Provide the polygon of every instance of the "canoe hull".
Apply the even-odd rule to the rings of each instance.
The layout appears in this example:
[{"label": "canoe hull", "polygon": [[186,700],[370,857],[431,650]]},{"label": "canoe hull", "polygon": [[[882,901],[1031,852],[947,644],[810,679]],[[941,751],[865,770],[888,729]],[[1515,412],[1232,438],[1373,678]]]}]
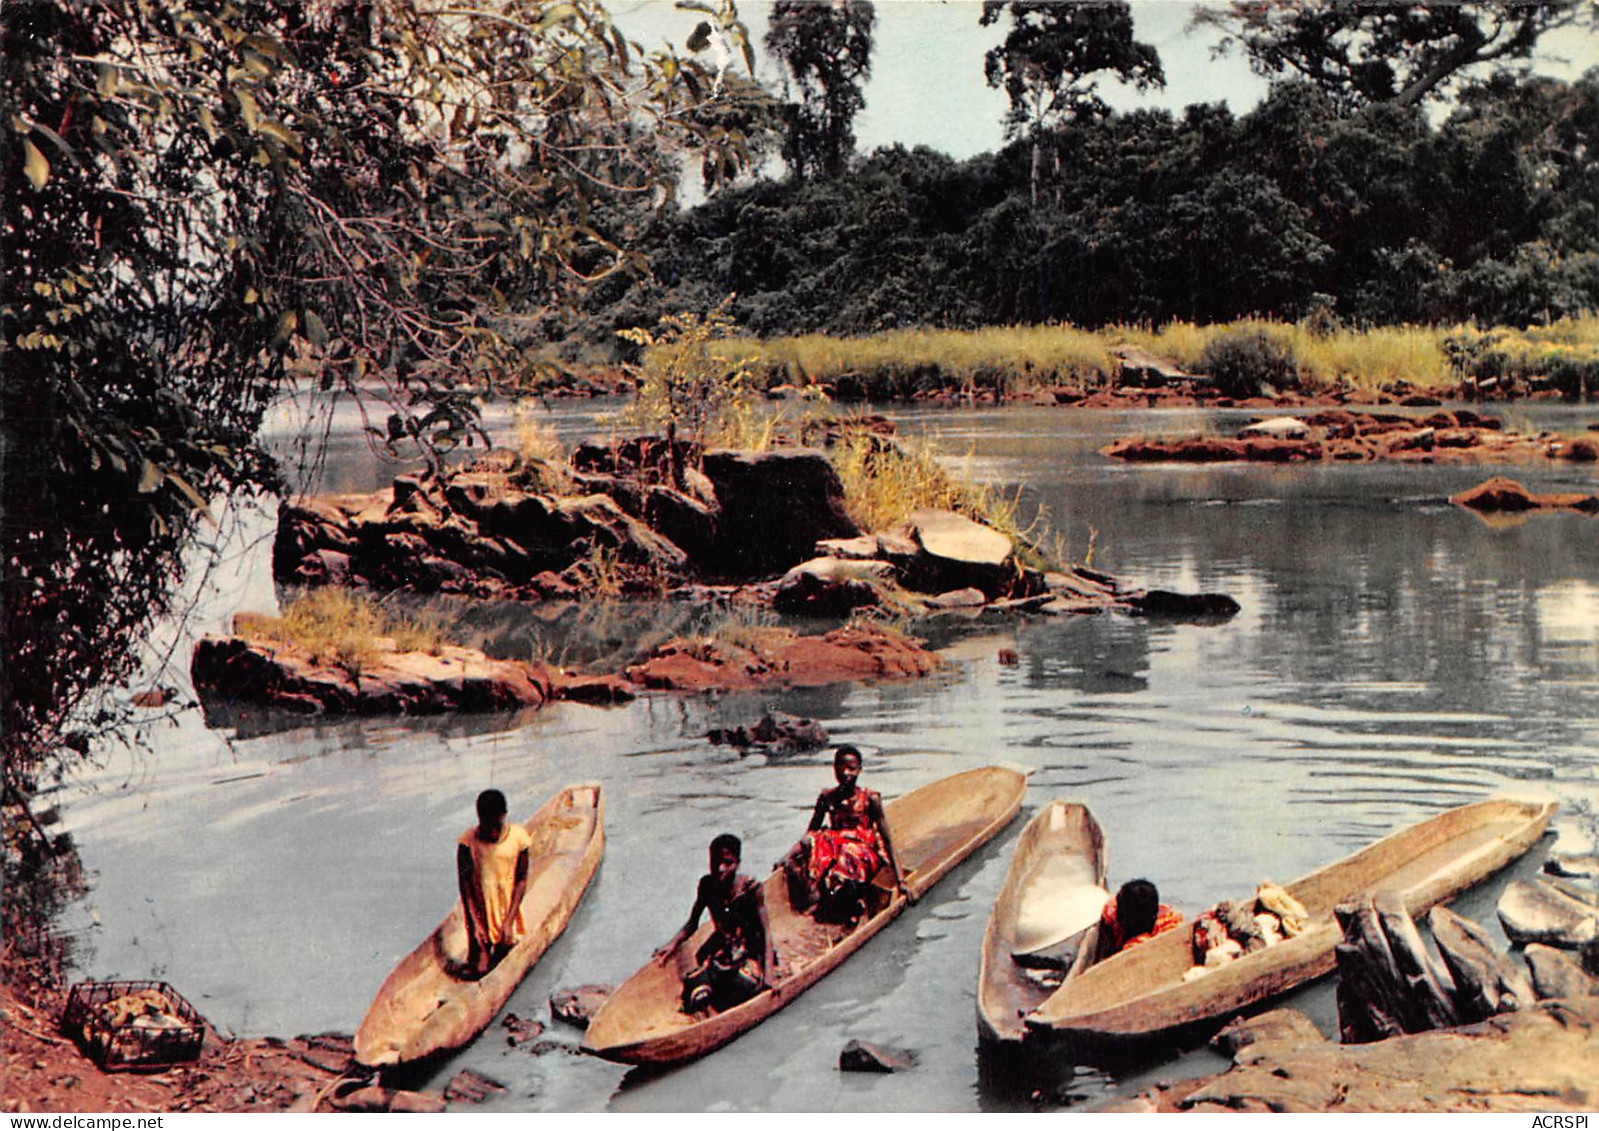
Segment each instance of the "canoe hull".
[{"label": "canoe hull", "polygon": [[1357,895],[1392,889],[1402,893],[1407,911],[1414,917],[1478,883],[1526,852],[1544,834],[1555,805],[1491,801],[1460,807],[1396,833],[1287,887],[1312,915],[1311,925],[1303,935],[1228,963],[1195,980],[1180,980],[1191,964],[1189,931],[1180,930],[1152,939],[1090,968],[1074,970],[1058,992],[1027,1018],[1027,1027],[1042,1038],[1064,1041],[1080,1050],[1120,1048],[1195,1030],[1333,971],[1341,935],[1331,914],[1335,905]]},{"label": "canoe hull", "polygon": [[510,953],[480,980],[462,980],[449,971],[467,955],[466,929],[459,901],[435,931],[394,968],[380,988],[355,1037],[357,1063],[370,1067],[390,1069],[416,1063],[467,1044],[487,1027],[534,964],[565,929],[598,868],[604,849],[604,800],[598,782],[566,787],[524,824],[533,840],[528,885],[522,905],[529,931]]},{"label": "canoe hull", "polygon": [[1106,881],[1105,839],[1103,831],[1084,805],[1055,799],[1039,811],[1021,832],[985,930],[977,991],[977,1018],[980,1041],[991,1046],[1020,1043],[1028,1033],[1023,1018],[1048,999],[1053,990],[1032,980],[1011,957],[1016,948],[1021,899],[1029,879],[1054,859],[1065,857],[1081,862],[1081,872],[1103,889]]},{"label": "canoe hull", "polygon": [[[782,976],[773,987],[734,1007],[700,1019],[683,1015],[679,1008],[682,972],[712,928],[706,923],[666,963],[650,962],[625,982],[591,1021],[582,1050],[609,1060],[638,1065],[665,1065],[689,1060],[720,1047],[767,1018],[814,984],[897,918],[908,902],[881,875],[877,881],[876,910],[850,931],[820,923],[791,909],[783,871],[777,870],[765,881],[764,892]],[[947,777],[884,805],[889,825],[910,892],[918,897],[1007,824],[1019,810],[1027,778],[1021,772],[1002,767],[989,767]]]}]

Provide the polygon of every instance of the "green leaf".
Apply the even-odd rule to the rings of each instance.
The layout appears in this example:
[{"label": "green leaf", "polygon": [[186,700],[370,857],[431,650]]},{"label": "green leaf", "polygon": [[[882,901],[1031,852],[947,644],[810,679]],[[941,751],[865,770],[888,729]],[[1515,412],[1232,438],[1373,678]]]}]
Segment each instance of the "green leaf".
[{"label": "green leaf", "polygon": [[567,20],[577,15],[577,6],[572,3],[557,3],[544,11],[536,26],[536,30],[542,33]]},{"label": "green leaf", "polygon": [[293,311],[285,311],[280,317],[274,342],[275,347],[283,345],[295,331],[298,326],[298,315]]},{"label": "green leaf", "polygon": [[260,121],[260,113],[258,105],[254,97],[247,91],[235,89],[234,94],[239,105],[241,116],[245,124],[252,132],[256,130]]},{"label": "green leaf", "polygon": [[165,478],[165,474],[159,466],[149,459],[144,459],[142,473],[137,489],[140,494],[149,494],[158,488]]},{"label": "green leaf", "polygon": [[50,171],[49,163],[31,140],[24,139],[24,171],[28,179],[36,191],[42,189],[49,179]]},{"label": "green leaf", "polygon": [[259,132],[273,138],[292,149],[296,153],[302,153],[302,148],[300,137],[281,123],[273,120],[267,120],[260,123]]},{"label": "green leaf", "polygon": [[175,473],[169,473],[167,479],[192,506],[199,513],[214,526],[215,522],[209,512],[206,502],[185,478]]},{"label": "green leaf", "polygon": [[328,331],[324,322],[318,314],[307,309],[304,313],[305,335],[312,346],[320,350],[325,348],[328,342]]}]

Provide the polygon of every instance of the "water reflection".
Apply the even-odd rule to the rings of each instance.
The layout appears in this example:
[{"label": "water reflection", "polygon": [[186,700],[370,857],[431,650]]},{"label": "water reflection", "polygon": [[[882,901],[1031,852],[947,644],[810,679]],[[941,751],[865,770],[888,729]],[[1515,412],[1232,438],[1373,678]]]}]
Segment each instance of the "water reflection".
[{"label": "water reflection", "polygon": [[[351,1030],[393,962],[413,947],[455,898],[450,843],[469,822],[476,790],[495,784],[529,810],[569,781],[597,779],[609,790],[607,856],[571,927],[513,996],[510,1010],[543,1020],[553,989],[628,976],[684,917],[709,837],[727,828],[745,837],[747,869],[760,873],[790,846],[830,773],[826,754],[747,758],[703,739],[710,727],[751,722],[771,708],[813,718],[867,752],[866,781],[890,796],[984,762],[1031,766],[1029,810],[1057,795],[1087,801],[1107,832],[1112,882],[1147,874],[1188,913],[1269,879],[1290,880],[1445,807],[1496,794],[1599,800],[1599,543],[1589,518],[1550,515],[1501,531],[1441,503],[1486,472],[1438,467],[1132,469],[1100,459],[1096,449],[1120,432],[1178,430],[1167,415],[998,410],[954,416],[902,413],[907,429],[938,431],[944,450],[1004,488],[1018,488],[1025,516],[1046,511],[1070,550],[1142,586],[1229,592],[1243,607],[1231,622],[1201,627],[1116,616],[925,626],[947,665],[923,682],[643,700],[610,710],[562,703],[531,716],[315,722],[277,733],[257,718],[236,718],[213,730],[190,714],[149,759],[129,755],[65,787],[57,800],[95,886],[69,917],[89,946],[85,975],[169,976],[222,1027],[246,1034]],[[1163,1078],[1212,1069],[1218,1058],[1202,1050],[1123,1074],[1045,1070],[1031,1086],[1003,1087],[975,1052],[974,993],[980,937],[1020,820],[836,971],[757,1029],[707,1059],[642,1083],[617,1066],[573,1054],[577,1034],[552,1026],[558,1049],[534,1057],[489,1035],[448,1062],[441,1075],[469,1067],[510,1085],[487,1110],[1015,1110],[1092,1105]],[[441,611],[494,654],[602,665],[683,623],[675,609],[461,605]],[[206,624],[270,601],[268,515],[261,516],[249,565],[207,605]],[[852,1036],[918,1049],[918,1070],[869,1080],[838,1073],[837,1054]],[[340,489],[371,489],[388,476],[346,435],[325,472]],[[1552,465],[1516,470],[1533,490],[1592,489],[1592,471]],[[1293,997],[1326,1029],[1334,1005],[1324,986]],[[587,427],[587,405],[551,417],[567,436]],[[1469,913],[1495,932],[1491,894],[1472,893]],[[1586,836],[1567,806],[1555,824],[1569,839]],[[1560,426],[1559,408],[1533,410],[1537,426]]]}]

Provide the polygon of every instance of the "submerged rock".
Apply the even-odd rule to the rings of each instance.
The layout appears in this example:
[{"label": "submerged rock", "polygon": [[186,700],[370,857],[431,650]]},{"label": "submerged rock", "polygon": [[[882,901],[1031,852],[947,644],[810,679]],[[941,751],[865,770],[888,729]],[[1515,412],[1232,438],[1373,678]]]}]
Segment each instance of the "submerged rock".
[{"label": "submerged rock", "polygon": [[577,987],[557,991],[550,997],[550,1008],[553,1017],[557,1020],[584,1030],[616,989],[612,984],[585,984]]},{"label": "submerged rock", "polygon": [[643,686],[656,689],[686,691],[746,689],[763,686],[817,686],[843,681],[920,677],[938,668],[939,658],[916,639],[866,623],[849,625],[818,636],[803,636],[786,628],[765,628],[739,634],[738,640],[676,638],[656,648],[646,659],[627,668],[628,677]]},{"label": "submerged rock", "polygon": [[714,744],[732,745],[743,750],[754,748],[770,753],[781,754],[794,753],[824,747],[829,741],[829,734],[820,724],[809,718],[801,718],[781,712],[768,712],[753,726],[739,726],[728,728],[713,728],[707,735],[708,740]]},{"label": "submerged rock", "polygon": [[505,1084],[470,1069],[464,1069],[451,1078],[444,1090],[444,1099],[452,1103],[481,1103],[492,1096],[506,1090]]},{"label": "submerged rock", "polygon": [[851,1072],[892,1073],[914,1067],[918,1060],[918,1055],[915,1051],[851,1039],[846,1045],[839,1056],[839,1070]]},{"label": "submerged rock", "polygon": [[1184,594],[1163,590],[1151,590],[1125,596],[1124,600],[1134,611],[1147,616],[1211,619],[1232,617],[1239,612],[1239,605],[1234,599],[1223,594]]},{"label": "submerged rock", "polygon": [[1575,493],[1553,494],[1534,494],[1518,481],[1503,477],[1495,477],[1450,498],[1451,503],[1482,513],[1520,513],[1537,510],[1567,510],[1590,514],[1599,513],[1599,496]]}]

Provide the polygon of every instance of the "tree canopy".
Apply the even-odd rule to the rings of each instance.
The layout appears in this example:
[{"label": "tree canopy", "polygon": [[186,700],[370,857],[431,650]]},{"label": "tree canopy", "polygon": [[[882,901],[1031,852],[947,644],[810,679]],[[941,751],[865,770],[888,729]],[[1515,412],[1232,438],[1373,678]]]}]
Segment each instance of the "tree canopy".
[{"label": "tree canopy", "polygon": [[[720,76],[700,63],[631,45],[593,0],[511,0],[488,11],[417,0],[302,5],[295,0],[41,0],[0,8],[0,172],[5,188],[0,306],[5,470],[3,739],[8,782],[59,741],[81,748],[89,731],[115,721],[118,702],[92,693],[135,669],[141,629],[162,608],[176,578],[178,548],[218,492],[274,485],[273,467],[255,439],[261,415],[296,362],[367,409],[386,405],[371,426],[380,440],[417,438],[435,450],[479,436],[473,396],[522,362],[497,326],[506,312],[570,307],[594,282],[643,269],[644,259],[629,243],[633,211],[668,200],[676,184],[672,149],[698,151],[716,180],[742,169],[749,139],[701,112],[722,91]],[[723,33],[743,34],[729,8],[717,15]]]},{"label": "tree canopy", "polygon": [[[607,317],[645,322],[664,310],[710,307],[736,291],[730,313],[753,334],[860,333],[916,325],[963,327],[1057,321],[1092,327],[1118,322],[1328,316],[1356,324],[1479,321],[1527,325],[1599,306],[1599,71],[1574,82],[1507,75],[1463,86],[1456,111],[1436,124],[1418,107],[1379,104],[1345,116],[1321,88],[1303,80],[1278,84],[1262,104],[1241,117],[1218,105],[1086,117],[963,162],[926,149],[881,148],[832,181],[749,184],[729,189],[694,210],[668,216],[654,235],[655,280],[635,288]],[[1048,194],[1031,192],[1035,152],[1051,170]]]},{"label": "tree canopy", "polygon": [[864,105],[863,83],[870,73],[875,8],[871,0],[836,0],[832,3],[819,3],[814,0],[775,0],[764,45],[783,70],[785,87],[795,96],[785,107],[786,127],[782,156],[791,173],[801,180],[813,175],[838,176],[854,149],[853,120]]},{"label": "tree canopy", "polygon": [[1131,7],[1125,0],[1090,3],[1055,3],[1048,0],[984,0],[979,24],[988,27],[1007,15],[1011,24],[1003,43],[985,53],[984,74],[989,86],[1004,89],[1010,102],[1005,121],[1006,138],[1012,139],[1077,118],[1102,115],[1108,108],[1097,92],[1099,80],[1106,72],[1141,89],[1164,85],[1164,75],[1156,48],[1135,39]]},{"label": "tree canopy", "polygon": [[1460,0],[1439,4],[1394,3],[1389,0],[1296,0],[1292,3],[1229,0],[1226,4],[1199,10],[1195,23],[1220,29],[1226,34],[1220,49],[1241,48],[1258,74],[1271,78],[1299,76],[1319,86],[1343,112],[1381,101],[1407,105],[1446,94],[1475,67],[1527,59],[1543,35],[1584,18],[1585,0]]}]

